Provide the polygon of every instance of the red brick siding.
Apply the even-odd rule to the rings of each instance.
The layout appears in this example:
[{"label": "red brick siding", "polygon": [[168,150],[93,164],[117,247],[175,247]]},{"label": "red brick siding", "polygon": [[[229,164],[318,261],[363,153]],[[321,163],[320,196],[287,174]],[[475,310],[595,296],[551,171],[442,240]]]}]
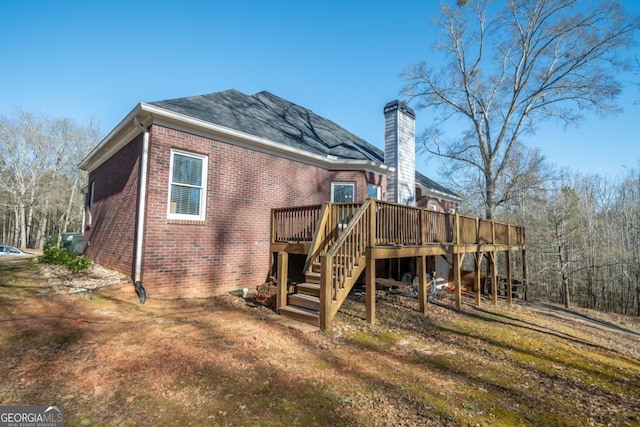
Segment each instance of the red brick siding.
[{"label": "red brick siding", "polygon": [[[143,283],[150,297],[162,298],[177,297],[205,297],[245,287],[252,289],[266,279],[272,259],[269,252],[270,208],[321,203],[329,201],[332,181],[356,182],[356,199],[363,200],[367,194],[367,181],[379,185],[386,191],[386,177],[362,172],[342,171],[331,171],[214,140],[155,125],[151,129],[151,134],[146,227],[143,264]],[[207,220],[200,222],[172,221],[167,219],[170,153],[172,148],[208,156]]]},{"label": "red brick siding", "polygon": [[85,218],[87,224],[84,236],[85,255],[90,259],[100,264],[127,274],[133,274],[135,229],[139,172],[139,161],[142,144],[142,136],[140,135],[88,175],[90,183],[95,181],[94,190],[92,221],[88,224],[88,211]]},{"label": "red brick siding", "polygon": [[430,209],[430,205],[436,205],[437,211],[440,212],[449,212],[450,208],[457,212],[457,203],[441,199],[428,196],[422,196],[417,200],[416,206],[421,208]]}]

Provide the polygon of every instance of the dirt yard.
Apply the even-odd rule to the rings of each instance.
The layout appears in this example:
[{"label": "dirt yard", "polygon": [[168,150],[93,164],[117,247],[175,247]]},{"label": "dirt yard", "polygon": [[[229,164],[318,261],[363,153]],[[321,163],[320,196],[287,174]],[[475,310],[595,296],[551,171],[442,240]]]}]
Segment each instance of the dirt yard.
[{"label": "dirt yard", "polygon": [[487,302],[475,309],[466,298],[462,312],[454,309],[452,295],[443,292],[426,317],[419,315],[417,300],[405,295],[379,295],[376,326],[365,324],[363,296],[351,297],[337,317],[332,333],[301,332],[281,324],[271,310],[231,294],[212,299],[162,301],[151,298],[141,306],[128,279],[98,266],[74,276],[62,268],[20,262],[0,263],[0,405],[63,405],[67,426],[207,426],[455,426],[640,426],[640,319],[522,302],[509,309],[502,301],[497,308]]}]

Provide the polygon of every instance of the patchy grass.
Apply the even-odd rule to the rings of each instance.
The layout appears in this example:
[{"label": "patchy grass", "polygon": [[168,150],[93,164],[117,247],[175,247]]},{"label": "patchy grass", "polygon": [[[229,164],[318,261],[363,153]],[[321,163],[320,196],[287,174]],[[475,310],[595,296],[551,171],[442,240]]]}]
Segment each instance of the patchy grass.
[{"label": "patchy grass", "polygon": [[523,302],[510,309],[501,301],[497,308],[484,302],[480,309],[465,303],[462,311],[453,310],[452,295],[443,295],[437,304],[430,304],[427,316],[420,315],[415,298],[378,295],[376,326],[364,323],[363,298],[350,298],[341,310],[330,334],[315,332],[306,335],[278,324],[269,309],[248,305],[242,298],[228,295],[212,299],[165,301],[150,299],[140,306],[131,285],[113,285],[73,295],[51,287],[49,278],[41,277],[39,268],[26,264],[0,270],[0,385],[0,404],[64,405],[67,426],[211,425],[216,426],[343,426],[434,425],[511,426],[640,425],[640,320]]}]

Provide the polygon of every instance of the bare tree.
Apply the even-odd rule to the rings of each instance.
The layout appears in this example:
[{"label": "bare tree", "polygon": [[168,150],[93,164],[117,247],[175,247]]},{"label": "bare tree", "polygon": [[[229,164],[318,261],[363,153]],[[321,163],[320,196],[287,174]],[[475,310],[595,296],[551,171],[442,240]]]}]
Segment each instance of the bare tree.
[{"label": "bare tree", "polygon": [[[435,22],[444,36],[433,46],[437,57],[444,56],[444,66],[434,69],[424,61],[408,68],[403,73],[407,83],[402,92],[420,108],[428,108],[438,113],[433,126],[425,132],[424,144],[427,151],[450,160],[462,168],[475,170],[481,180],[486,218],[492,220],[498,207],[510,199],[509,186],[503,179],[522,135],[533,132],[542,121],[553,119],[567,125],[578,123],[585,109],[601,114],[617,112],[615,101],[622,85],[616,80],[616,71],[626,64],[621,59],[620,51],[631,44],[634,32],[639,28],[640,20],[625,13],[617,0],[606,0],[589,2],[574,0],[506,0],[499,2],[484,0],[458,1],[456,6],[443,7],[441,16]],[[442,127],[450,123],[466,125],[467,130],[458,137],[444,139]],[[511,181],[518,182],[519,177],[510,177]]]},{"label": "bare tree", "polygon": [[529,292],[532,298],[624,314],[640,314],[640,163],[638,168],[629,169],[625,175],[617,178],[576,174],[565,171],[559,173],[558,179],[538,194],[532,193],[527,194],[517,209],[527,230]]},{"label": "bare tree", "polygon": [[3,166],[0,177],[0,187],[9,195],[9,203],[15,211],[15,224],[14,243],[24,248],[27,248],[30,223],[28,217],[35,195],[36,184],[43,171],[41,159],[47,144],[45,133],[45,119],[24,111],[19,111],[14,118],[3,118],[0,122],[0,150],[3,154]]},{"label": "bare tree", "polygon": [[3,225],[3,240],[24,247],[42,247],[46,237],[67,230],[71,222],[76,219],[78,229],[82,204],[80,186],[84,179],[77,166],[82,157],[98,141],[98,126],[92,122],[85,126],[76,123],[68,119],[53,119],[24,111],[18,111],[11,117],[0,117],[0,150],[3,154],[0,164],[0,201],[2,205],[0,221]]},{"label": "bare tree", "polygon": [[545,207],[547,215],[548,227],[550,234],[551,252],[556,259],[557,265],[557,271],[561,279],[561,297],[566,308],[570,308],[571,304],[571,291],[570,284],[575,268],[574,264],[576,260],[577,253],[575,240],[580,236],[580,224],[578,212],[578,197],[576,192],[570,187],[563,187],[560,192],[556,193]]}]

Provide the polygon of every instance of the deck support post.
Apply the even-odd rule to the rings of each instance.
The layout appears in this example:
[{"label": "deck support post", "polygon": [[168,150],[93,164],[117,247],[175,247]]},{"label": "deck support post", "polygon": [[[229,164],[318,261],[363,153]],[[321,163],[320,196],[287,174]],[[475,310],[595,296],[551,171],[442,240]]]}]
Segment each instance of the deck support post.
[{"label": "deck support post", "polygon": [[368,216],[369,220],[367,234],[368,232],[368,242],[367,244],[369,253],[366,257],[365,276],[365,298],[366,320],[370,325],[374,325],[376,320],[375,305],[376,307],[376,261],[371,254],[371,247],[376,246],[376,232],[377,216],[375,199],[372,198],[369,207],[370,211]]},{"label": "deck support post", "polygon": [[457,309],[461,311],[461,300],[462,296],[461,287],[461,278],[460,280],[461,272],[461,255],[458,253],[453,253],[453,267],[455,290],[455,304]]},{"label": "deck support post", "polygon": [[280,308],[287,306],[288,282],[288,253],[283,251],[278,253],[277,278],[278,287],[277,291],[276,304],[277,312],[280,313]]},{"label": "deck support post", "polygon": [[523,275],[522,279],[523,293],[523,297],[526,302],[528,299],[528,287],[527,272],[526,249],[524,245],[526,241],[525,234],[526,231],[523,227],[521,237],[518,241],[522,246],[521,252],[522,256],[522,271]]},{"label": "deck support post", "polygon": [[367,257],[366,260],[365,283],[365,296],[366,316],[366,320],[370,325],[374,325],[376,320],[375,305],[376,307],[376,282],[375,259],[371,257]]},{"label": "deck support post", "polygon": [[426,275],[427,271],[426,262],[426,256],[420,256],[416,258],[418,269],[417,268],[418,275],[418,295],[420,312],[424,315],[428,314],[427,313],[427,288]]},{"label": "deck support post", "polygon": [[507,284],[506,282],[507,301],[510,308],[513,304],[512,291],[512,271],[510,251],[505,251],[506,263],[506,278]]},{"label": "deck support post", "polygon": [[497,306],[498,301],[498,297],[497,292],[498,294],[497,279],[497,263],[496,261],[497,253],[493,251],[489,253],[490,257],[490,261],[491,265],[490,264],[491,274],[491,285],[492,301],[494,306]]},{"label": "deck support post", "polygon": [[483,254],[482,252],[478,252],[474,254],[475,261],[474,278],[475,304],[479,308],[481,304],[481,290],[482,292],[480,281],[481,272],[480,272]]},{"label": "deck support post", "polygon": [[332,281],[333,271],[333,256],[328,254],[320,256],[321,265],[320,286],[320,304],[319,317],[320,329],[327,333],[331,330],[332,320],[332,311],[331,309],[333,297]]},{"label": "deck support post", "polygon": [[523,298],[526,302],[528,300],[527,297],[528,284],[527,279],[527,270],[526,253],[526,249],[522,249],[522,276]]}]

